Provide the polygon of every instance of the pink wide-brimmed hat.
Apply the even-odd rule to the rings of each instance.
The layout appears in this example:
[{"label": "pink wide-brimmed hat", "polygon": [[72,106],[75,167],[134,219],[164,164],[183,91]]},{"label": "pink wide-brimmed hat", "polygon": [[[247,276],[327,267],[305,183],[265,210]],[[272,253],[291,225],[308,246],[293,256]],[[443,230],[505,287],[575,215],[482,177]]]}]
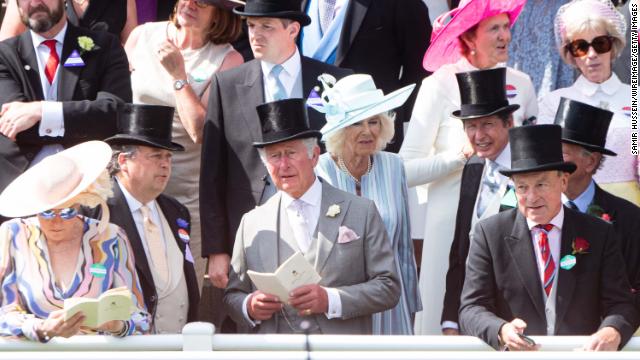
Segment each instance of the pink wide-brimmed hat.
[{"label": "pink wide-brimmed hat", "polygon": [[515,23],[527,0],[462,0],[457,8],[441,15],[434,21],[430,45],[425,54],[423,61],[423,67],[428,71],[434,72],[443,65],[457,62],[461,56],[458,37],[483,20],[503,13],[507,13],[509,17],[511,27]]}]

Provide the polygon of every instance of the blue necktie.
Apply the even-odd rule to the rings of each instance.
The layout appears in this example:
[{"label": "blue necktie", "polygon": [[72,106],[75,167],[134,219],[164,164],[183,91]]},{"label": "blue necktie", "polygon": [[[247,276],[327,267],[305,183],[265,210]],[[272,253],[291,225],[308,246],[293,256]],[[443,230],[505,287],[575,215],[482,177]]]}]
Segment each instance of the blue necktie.
[{"label": "blue necktie", "polygon": [[273,99],[274,101],[286,99],[287,95],[286,91],[279,77],[280,73],[284,70],[283,65],[277,64],[272,68],[271,72],[274,82],[274,87],[272,90]]}]

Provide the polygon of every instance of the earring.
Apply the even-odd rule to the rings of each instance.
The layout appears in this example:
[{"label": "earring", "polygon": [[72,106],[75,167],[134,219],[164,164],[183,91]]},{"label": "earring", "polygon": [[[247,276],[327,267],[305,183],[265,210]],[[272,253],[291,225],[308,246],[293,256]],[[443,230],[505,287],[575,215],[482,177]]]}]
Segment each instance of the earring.
[{"label": "earring", "polygon": [[474,56],[476,55],[476,53],[475,49],[471,49],[470,52],[471,55]]}]

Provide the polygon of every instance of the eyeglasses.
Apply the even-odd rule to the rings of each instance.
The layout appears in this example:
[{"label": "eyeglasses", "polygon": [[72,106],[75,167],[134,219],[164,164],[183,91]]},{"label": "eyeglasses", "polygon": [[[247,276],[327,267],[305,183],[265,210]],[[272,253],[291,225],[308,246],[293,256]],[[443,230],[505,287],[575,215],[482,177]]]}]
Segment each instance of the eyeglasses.
[{"label": "eyeglasses", "polygon": [[598,54],[603,54],[608,52],[612,49],[613,41],[613,37],[607,35],[603,35],[594,38],[590,43],[583,39],[577,39],[569,43],[564,47],[575,57],[581,57],[587,54],[591,46]]},{"label": "eyeglasses", "polygon": [[70,220],[76,217],[78,213],[77,209],[73,207],[58,209],[53,209],[44,211],[39,214],[41,217],[47,220],[52,220],[58,215],[61,219],[66,220]]},{"label": "eyeglasses", "polygon": [[[209,3],[203,0],[193,0],[193,1],[197,7],[201,8],[205,8],[209,6]],[[181,0],[184,2],[188,2],[190,0]]]}]

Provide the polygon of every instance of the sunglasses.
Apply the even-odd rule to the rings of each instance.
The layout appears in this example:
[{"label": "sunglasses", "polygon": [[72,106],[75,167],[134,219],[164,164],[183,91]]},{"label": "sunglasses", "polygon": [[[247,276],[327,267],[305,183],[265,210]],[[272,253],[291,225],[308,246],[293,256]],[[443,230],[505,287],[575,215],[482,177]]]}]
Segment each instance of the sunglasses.
[{"label": "sunglasses", "polygon": [[71,207],[67,208],[59,209],[53,209],[44,211],[39,214],[41,217],[47,220],[52,220],[58,215],[61,219],[66,220],[70,220],[76,217],[78,213],[78,209]]},{"label": "sunglasses", "polygon": [[613,37],[607,35],[603,35],[594,38],[590,43],[583,39],[577,39],[567,44],[565,47],[574,57],[581,57],[587,54],[590,48],[592,46],[596,53],[601,54],[607,53],[612,49],[613,41]]}]

